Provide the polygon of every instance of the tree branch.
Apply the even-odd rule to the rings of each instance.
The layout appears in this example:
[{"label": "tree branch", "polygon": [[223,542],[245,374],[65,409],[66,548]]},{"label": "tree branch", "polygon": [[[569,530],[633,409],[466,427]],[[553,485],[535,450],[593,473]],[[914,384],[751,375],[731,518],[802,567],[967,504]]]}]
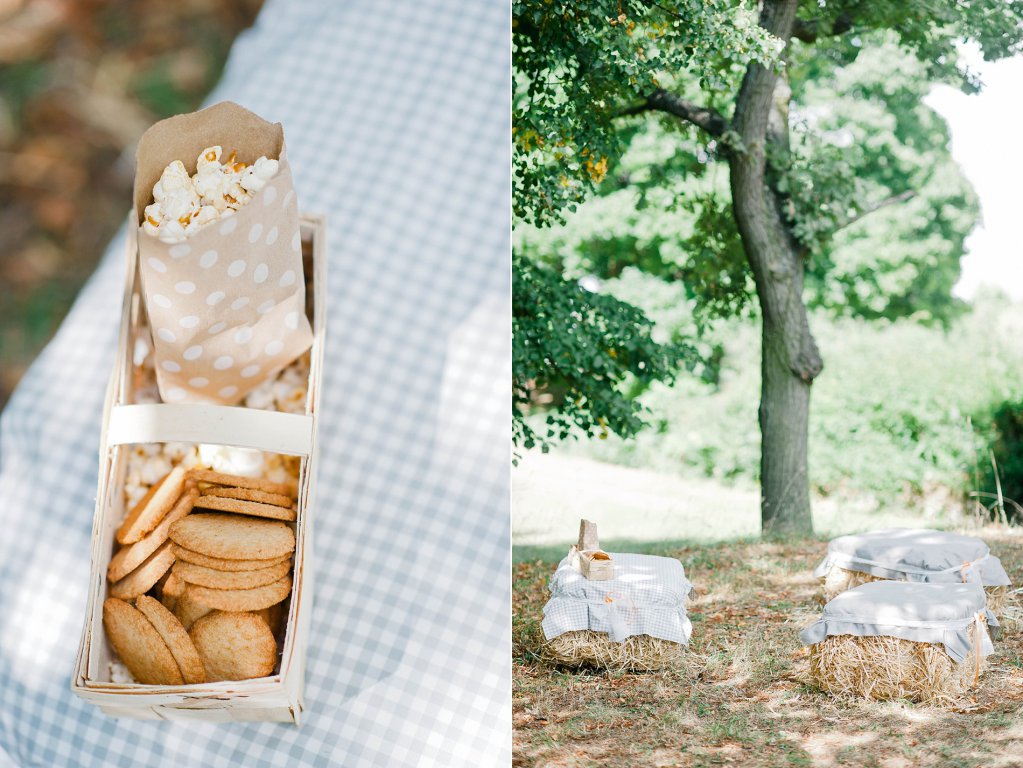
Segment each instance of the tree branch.
[{"label": "tree branch", "polygon": [[877,201],[863,209],[855,215],[847,218],[839,223],[835,230],[835,232],[851,225],[870,214],[891,205],[897,204],[911,200],[917,196],[917,192],[910,189]]},{"label": "tree branch", "polygon": [[846,14],[841,14],[833,20],[830,30],[823,28],[821,20],[806,20],[796,19],[792,31],[792,37],[806,43],[812,43],[822,38],[840,36],[853,29],[853,18]]},{"label": "tree branch", "polygon": [[721,137],[730,128],[726,118],[713,109],[700,106],[662,89],[656,89],[643,102],[624,108],[616,113],[616,117],[640,114],[650,111],[658,111],[673,115],[700,128],[714,137]]}]

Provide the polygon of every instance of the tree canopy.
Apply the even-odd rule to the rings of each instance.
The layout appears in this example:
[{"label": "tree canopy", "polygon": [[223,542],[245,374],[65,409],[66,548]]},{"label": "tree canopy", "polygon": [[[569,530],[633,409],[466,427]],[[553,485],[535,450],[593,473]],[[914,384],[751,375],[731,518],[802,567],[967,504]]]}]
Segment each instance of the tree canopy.
[{"label": "tree canopy", "polygon": [[[810,327],[808,308],[815,304],[868,317],[916,316],[945,322],[957,308],[951,295],[966,234],[976,219],[976,201],[949,156],[947,128],[923,101],[931,83],[944,81],[975,89],[975,78],[958,64],[958,47],[967,40],[989,58],[1007,55],[1020,47],[1023,2],[994,0],[965,3],[762,0],[756,14],[743,2],[518,0],[514,5],[514,209],[519,221],[544,226],[561,220],[589,195],[620,196],[635,218],[601,242],[583,246],[580,257],[597,276],[630,263],[685,283],[698,325],[750,309],[754,292],[761,325],[761,514],[764,531],[809,533],[812,529],[807,466],[810,392],[824,364]],[[584,395],[586,355],[573,360],[543,353],[566,329],[552,325],[513,325],[513,333],[532,333],[536,360],[581,372],[563,395],[571,422],[589,432],[588,403],[601,403],[603,410],[623,411],[625,379],[593,374],[606,397]],[[622,159],[657,117],[672,151],[654,166],[631,173]],[[540,257],[556,264],[565,257],[521,248],[518,264]],[[528,393],[533,382],[518,379],[515,391]],[[637,421],[622,419],[623,435],[635,430]],[[666,222],[645,227],[647,217],[660,215]],[[624,338],[621,325],[610,324],[617,339]],[[728,176],[707,171],[721,163]]]}]

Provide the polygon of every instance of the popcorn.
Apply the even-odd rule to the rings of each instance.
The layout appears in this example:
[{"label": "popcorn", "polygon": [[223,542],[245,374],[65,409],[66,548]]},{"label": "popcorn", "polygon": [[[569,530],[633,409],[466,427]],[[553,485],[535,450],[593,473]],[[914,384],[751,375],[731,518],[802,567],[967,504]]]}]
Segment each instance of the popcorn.
[{"label": "popcorn", "polygon": [[267,381],[248,394],[245,401],[245,406],[249,408],[264,410],[275,410],[274,405],[275,398],[272,388],[273,382]]},{"label": "popcorn", "polygon": [[258,450],[218,445],[201,444],[198,450],[201,463],[205,466],[222,473],[248,477],[261,477],[266,463],[263,453]]},{"label": "popcorn", "polygon": [[202,151],[196,161],[196,173],[190,177],[182,161],[176,160],[167,165],[153,189],[153,203],[145,207],[142,226],[144,232],[166,243],[181,243],[192,233],[218,219],[228,217],[252,199],[279,170],[279,161],[261,156],[251,165],[238,161],[234,151],[221,163],[222,146],[211,146]]},{"label": "popcorn", "polygon": [[134,684],[136,681],[126,666],[121,661],[111,660],[109,663],[109,674],[110,682],[120,684]]}]

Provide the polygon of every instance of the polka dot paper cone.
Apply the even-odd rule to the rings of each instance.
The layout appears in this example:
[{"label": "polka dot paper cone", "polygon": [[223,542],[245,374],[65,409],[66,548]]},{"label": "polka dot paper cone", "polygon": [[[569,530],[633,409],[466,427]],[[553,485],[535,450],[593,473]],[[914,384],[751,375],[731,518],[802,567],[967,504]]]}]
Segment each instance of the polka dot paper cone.
[{"label": "polka dot paper cone", "polygon": [[297,202],[280,124],[271,124],[237,105],[225,102],[195,113],[173,117],[155,124],[143,135],[138,148],[134,198],[136,221],[152,197],[152,188],[169,162],[181,160],[190,174],[195,172],[196,157],[208,146],[221,145],[226,154],[235,149],[239,160],[251,164],[260,156],[279,159],[279,172],[233,215],[213,221],[179,243],[167,244],[139,229],[138,237],[143,293],[154,339],[157,380],[163,401],[235,404],[265,379],[302,354],[312,343],[312,332],[305,313],[305,294]]}]

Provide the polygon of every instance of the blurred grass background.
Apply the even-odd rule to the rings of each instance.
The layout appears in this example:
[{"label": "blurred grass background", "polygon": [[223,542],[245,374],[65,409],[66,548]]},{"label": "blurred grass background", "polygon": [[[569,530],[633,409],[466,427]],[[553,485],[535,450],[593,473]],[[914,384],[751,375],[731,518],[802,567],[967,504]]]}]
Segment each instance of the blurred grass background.
[{"label": "blurred grass background", "polygon": [[107,0],[0,0],[0,408],[7,400],[24,371],[54,333],[130,206],[134,143],[151,123],[169,115],[194,110],[217,82],[234,38],[255,20],[263,0],[197,0],[114,2]]}]

